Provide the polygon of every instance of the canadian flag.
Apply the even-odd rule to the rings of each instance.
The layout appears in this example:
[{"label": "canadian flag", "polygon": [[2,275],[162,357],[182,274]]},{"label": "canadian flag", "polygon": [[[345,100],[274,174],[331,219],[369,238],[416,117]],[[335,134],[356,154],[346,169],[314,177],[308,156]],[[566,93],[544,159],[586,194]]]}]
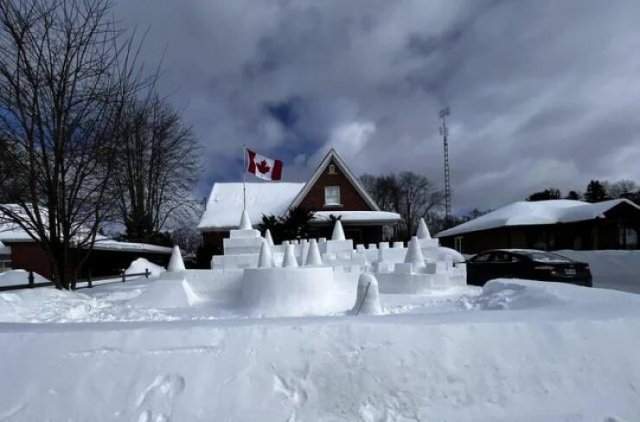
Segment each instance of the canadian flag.
[{"label": "canadian flag", "polygon": [[264,180],[274,181],[281,180],[283,164],[281,160],[275,160],[258,154],[252,150],[246,149],[247,172],[254,174],[255,176]]}]

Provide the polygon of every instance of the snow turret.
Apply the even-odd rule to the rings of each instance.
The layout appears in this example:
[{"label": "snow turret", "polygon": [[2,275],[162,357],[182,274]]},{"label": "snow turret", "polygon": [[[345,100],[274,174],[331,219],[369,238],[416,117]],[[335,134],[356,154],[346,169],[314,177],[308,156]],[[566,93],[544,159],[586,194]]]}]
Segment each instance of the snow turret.
[{"label": "snow turret", "polygon": [[173,272],[184,271],[186,270],[181,254],[179,246],[175,245],[173,248],[169,263],[167,269],[168,272]]},{"label": "snow turret", "polygon": [[364,273],[359,276],[357,291],[357,298],[352,313],[356,314],[364,314],[377,315],[382,313],[379,295],[378,281],[371,273]]},{"label": "snow turret", "polygon": [[242,230],[251,230],[252,228],[252,224],[246,209],[242,211],[242,214],[239,229]]},{"label": "snow turret", "polygon": [[316,239],[311,239],[308,250],[306,258],[304,264],[308,266],[322,265],[322,261],[318,245]]},{"label": "snow turret", "polygon": [[269,268],[273,267],[273,256],[271,248],[267,241],[263,240],[260,250],[259,256],[258,267],[261,268]]},{"label": "snow turret", "polygon": [[298,263],[295,256],[295,246],[290,244],[286,246],[284,258],[283,262],[282,267],[287,268],[294,267],[298,267]]},{"label": "snow turret", "polygon": [[340,220],[336,220],[333,230],[331,240],[346,240],[342,225]]},{"label": "snow turret", "polygon": [[424,259],[417,236],[413,236],[411,240],[408,245],[407,251],[404,262],[408,264],[412,264],[413,268],[422,267],[425,265]]},{"label": "snow turret", "polygon": [[274,246],[274,242],[270,231],[269,229],[266,229],[264,239],[270,244],[268,245],[272,247]]},{"label": "snow turret", "polygon": [[421,218],[419,222],[419,223],[416,235],[418,239],[431,239],[431,236],[428,228],[425,222],[424,218]]}]

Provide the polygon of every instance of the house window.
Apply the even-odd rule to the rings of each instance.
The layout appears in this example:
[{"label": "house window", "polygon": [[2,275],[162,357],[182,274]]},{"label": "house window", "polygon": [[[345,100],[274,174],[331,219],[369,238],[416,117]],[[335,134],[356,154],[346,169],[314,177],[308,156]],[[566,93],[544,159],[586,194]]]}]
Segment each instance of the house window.
[{"label": "house window", "polygon": [[340,186],[325,186],[325,206],[336,206],[341,205],[340,196]]},{"label": "house window", "polygon": [[624,226],[619,226],[618,230],[619,240],[619,245],[621,248],[632,249],[636,249],[638,246],[638,236],[637,232],[632,227]]},{"label": "house window", "polygon": [[0,250],[0,272],[11,270],[11,260],[9,255],[4,255]]},{"label": "house window", "polygon": [[329,175],[333,175],[337,174],[335,164],[330,164],[328,167],[328,173]]},{"label": "house window", "polygon": [[462,253],[462,242],[463,238],[462,236],[458,236],[454,238],[454,247],[458,252]]}]

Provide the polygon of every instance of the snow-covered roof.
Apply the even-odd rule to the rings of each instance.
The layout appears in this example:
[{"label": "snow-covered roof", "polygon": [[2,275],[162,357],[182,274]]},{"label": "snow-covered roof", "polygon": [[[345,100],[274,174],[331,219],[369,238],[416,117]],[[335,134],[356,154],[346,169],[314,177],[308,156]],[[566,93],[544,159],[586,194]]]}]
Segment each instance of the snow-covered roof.
[{"label": "snow-covered roof", "polygon": [[[239,224],[243,207],[243,185],[240,181],[230,183],[215,183],[208,199],[207,206],[198,226],[200,230],[212,229],[217,230],[236,228]],[[276,183],[246,183],[246,206],[251,222],[255,225],[261,222],[263,215],[284,215],[297,194],[303,189],[305,183],[291,183],[280,182]]]},{"label": "snow-covered roof", "polygon": [[[115,250],[133,252],[171,253],[171,248],[164,247],[150,244],[124,242],[111,239],[98,234],[93,248],[97,250]],[[0,251],[2,247],[2,242],[6,243],[19,242],[32,242],[33,240],[26,231],[16,224],[5,220],[0,221]]]},{"label": "snow-covered roof", "polygon": [[10,247],[5,246],[1,241],[0,244],[0,255],[10,255],[11,250]]},{"label": "snow-covered roof", "polygon": [[0,241],[9,242],[16,242],[31,241],[32,239],[25,230],[14,224],[10,223],[0,223]]},{"label": "snow-covered roof", "polygon": [[607,211],[623,203],[640,210],[639,206],[626,199],[617,199],[594,203],[571,200],[521,201],[508,205],[472,220],[452,228],[438,233],[437,237],[443,237],[507,226],[539,225],[576,222],[602,218]]},{"label": "snow-covered roof", "polygon": [[380,223],[394,223],[401,220],[401,216],[397,213],[384,211],[318,211],[314,213],[313,222],[326,222],[331,220],[330,216],[339,217],[343,223],[369,223],[373,224]]},{"label": "snow-covered roof", "polygon": [[94,244],[94,250],[122,251],[127,252],[142,252],[153,253],[170,254],[173,248],[143,243],[128,242],[118,241],[104,238],[96,241]]}]

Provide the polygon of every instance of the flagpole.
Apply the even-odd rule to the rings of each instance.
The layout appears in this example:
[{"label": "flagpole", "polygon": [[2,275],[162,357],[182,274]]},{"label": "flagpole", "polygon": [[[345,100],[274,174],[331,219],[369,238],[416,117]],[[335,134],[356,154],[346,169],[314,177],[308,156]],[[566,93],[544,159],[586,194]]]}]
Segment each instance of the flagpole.
[{"label": "flagpole", "polygon": [[246,177],[247,167],[246,154],[247,156],[246,149],[246,145],[242,144],[243,158],[243,169],[242,173],[243,191],[243,211],[246,211]]}]

